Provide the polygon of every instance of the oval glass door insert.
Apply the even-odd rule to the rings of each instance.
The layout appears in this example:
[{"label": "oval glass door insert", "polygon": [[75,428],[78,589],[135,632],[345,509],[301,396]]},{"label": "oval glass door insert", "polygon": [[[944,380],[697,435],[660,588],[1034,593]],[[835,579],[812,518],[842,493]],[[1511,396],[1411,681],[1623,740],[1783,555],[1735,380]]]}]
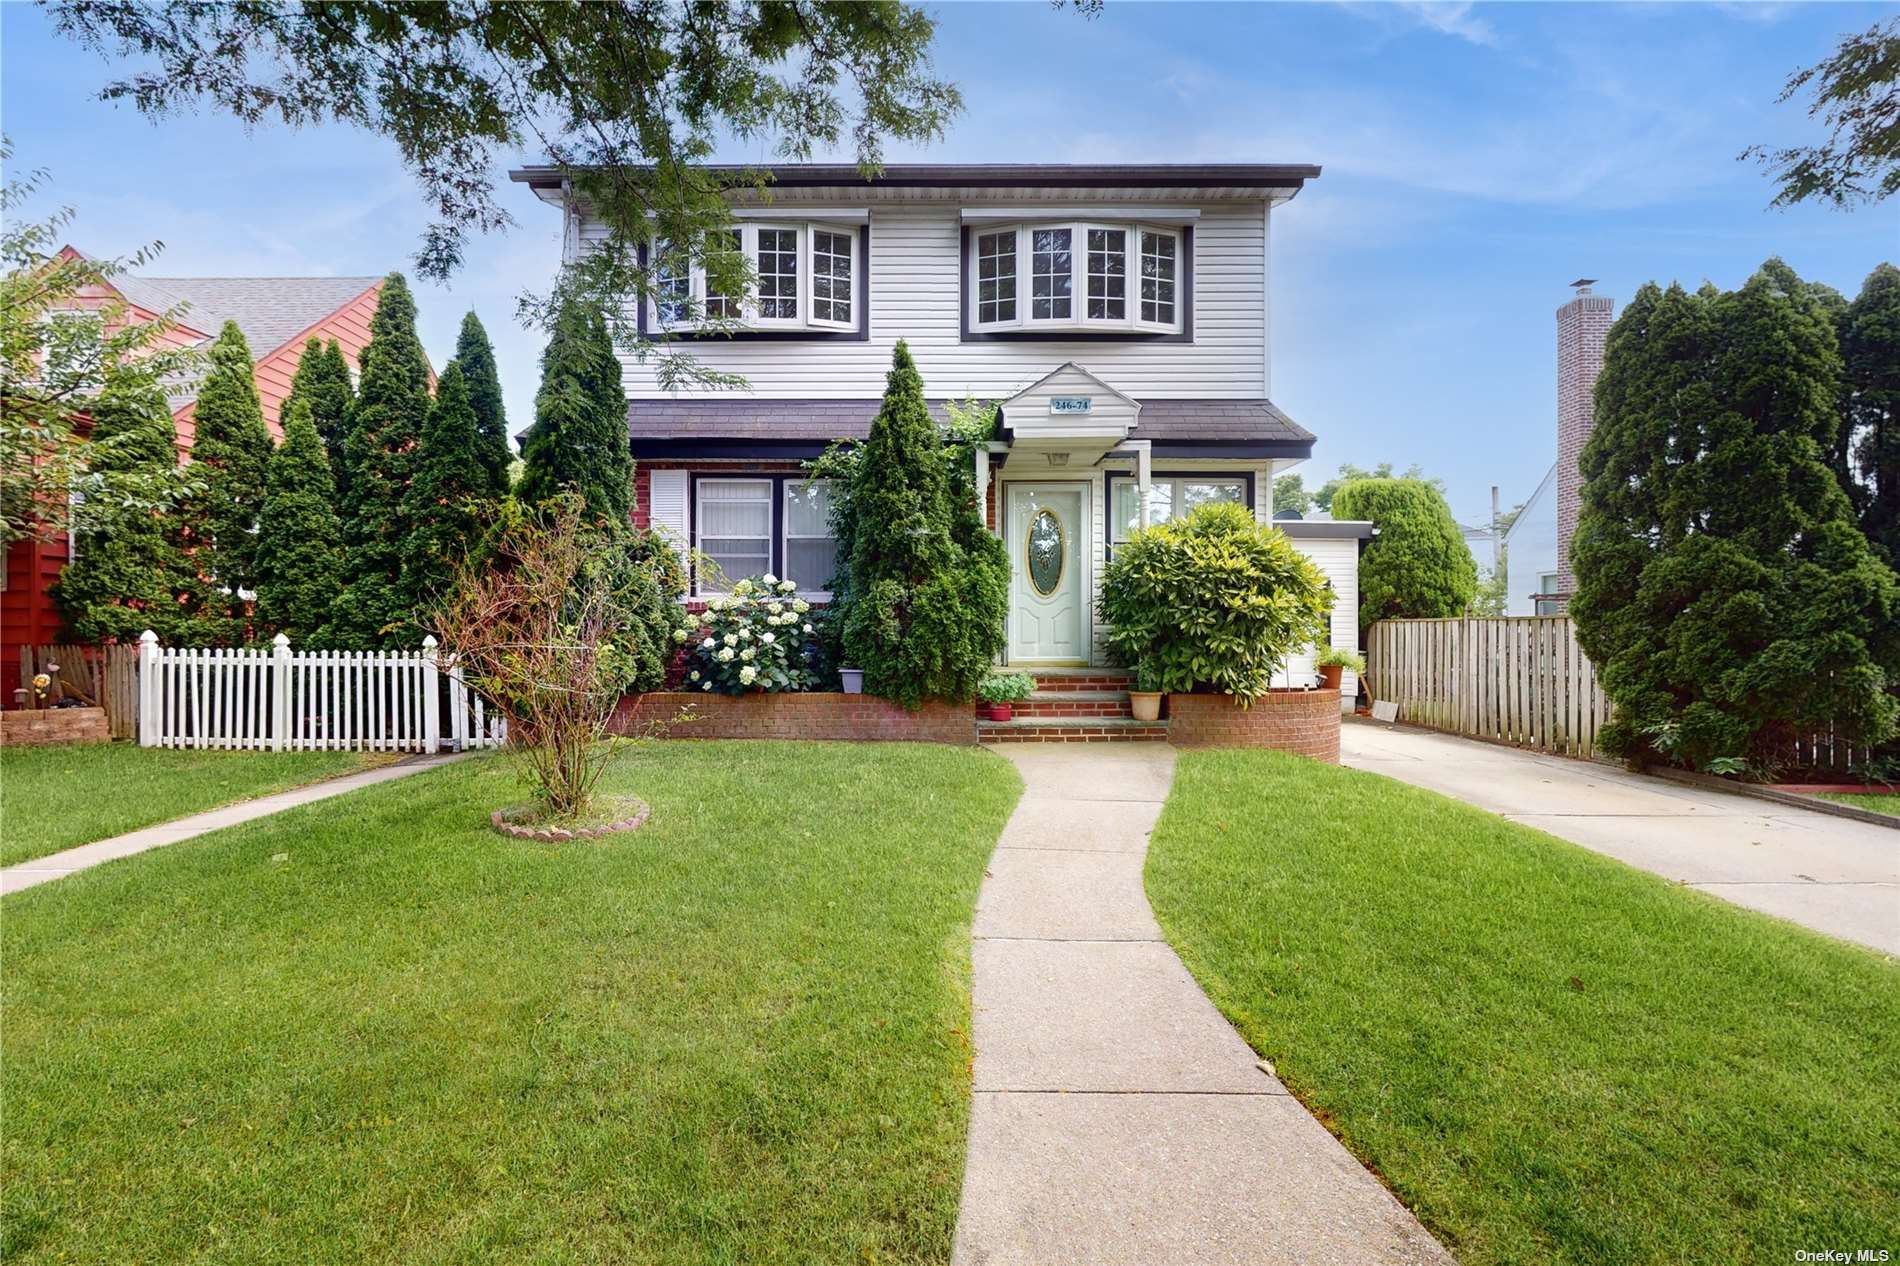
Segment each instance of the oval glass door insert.
[{"label": "oval glass door insert", "polygon": [[1026,564],[1030,583],[1040,596],[1047,597],[1055,593],[1061,582],[1066,560],[1066,543],[1061,521],[1051,510],[1045,508],[1037,511],[1031,522],[1026,538]]}]

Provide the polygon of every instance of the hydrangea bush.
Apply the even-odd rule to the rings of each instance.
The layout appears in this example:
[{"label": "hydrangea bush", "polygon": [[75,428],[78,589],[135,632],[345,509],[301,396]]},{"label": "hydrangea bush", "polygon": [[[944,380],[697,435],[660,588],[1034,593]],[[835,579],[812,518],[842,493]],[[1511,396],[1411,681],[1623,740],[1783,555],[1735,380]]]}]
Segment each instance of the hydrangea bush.
[{"label": "hydrangea bush", "polygon": [[816,679],[811,652],[813,627],[810,604],[794,596],[795,582],[768,575],[736,581],[729,595],[711,598],[704,613],[688,613],[674,639],[688,648],[687,688],[736,696],[753,691],[780,692],[810,690]]}]

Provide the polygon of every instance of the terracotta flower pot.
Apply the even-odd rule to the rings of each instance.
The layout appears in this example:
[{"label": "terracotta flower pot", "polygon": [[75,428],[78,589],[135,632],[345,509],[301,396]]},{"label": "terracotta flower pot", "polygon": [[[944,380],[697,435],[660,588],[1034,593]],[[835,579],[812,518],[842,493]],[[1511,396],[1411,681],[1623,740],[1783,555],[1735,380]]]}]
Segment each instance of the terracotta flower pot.
[{"label": "terracotta flower pot", "polygon": [[1159,719],[1162,694],[1158,692],[1130,691],[1129,695],[1132,716],[1136,721],[1152,722]]},{"label": "terracotta flower pot", "polygon": [[998,722],[1006,722],[1011,720],[1013,716],[1013,705],[1008,702],[992,702],[988,704],[989,719]]},{"label": "terracotta flower pot", "polygon": [[1329,690],[1336,691],[1340,689],[1343,675],[1343,665],[1322,665],[1318,670],[1320,674],[1322,687]]}]

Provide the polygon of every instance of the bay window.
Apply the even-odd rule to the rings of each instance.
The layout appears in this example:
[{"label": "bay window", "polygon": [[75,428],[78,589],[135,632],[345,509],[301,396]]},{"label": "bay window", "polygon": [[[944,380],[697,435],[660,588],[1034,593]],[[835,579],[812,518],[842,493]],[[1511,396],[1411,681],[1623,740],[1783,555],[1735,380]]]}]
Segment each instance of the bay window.
[{"label": "bay window", "polygon": [[736,324],[740,329],[711,332],[720,337],[753,329],[788,338],[806,330],[826,335],[862,330],[863,311],[858,290],[863,281],[865,231],[861,227],[814,222],[743,223],[731,229],[717,230],[707,240],[703,257],[714,259],[736,254],[749,263],[755,286],[749,298],[725,292],[710,276],[703,260],[691,260],[662,242],[652,251],[653,297],[642,316],[642,327],[690,336],[697,317]]},{"label": "bay window", "polygon": [[[1248,504],[1249,484],[1247,478],[1198,475],[1175,476],[1158,473],[1151,478],[1148,521],[1152,525],[1182,518],[1204,505],[1217,503]],[[1111,541],[1124,542],[1141,526],[1139,486],[1132,478],[1114,477],[1112,483],[1112,508]]]},{"label": "bay window", "polygon": [[971,333],[1061,331],[1181,334],[1188,329],[1184,229],[1142,224],[1025,224],[978,229],[971,234],[966,283],[968,328]]}]

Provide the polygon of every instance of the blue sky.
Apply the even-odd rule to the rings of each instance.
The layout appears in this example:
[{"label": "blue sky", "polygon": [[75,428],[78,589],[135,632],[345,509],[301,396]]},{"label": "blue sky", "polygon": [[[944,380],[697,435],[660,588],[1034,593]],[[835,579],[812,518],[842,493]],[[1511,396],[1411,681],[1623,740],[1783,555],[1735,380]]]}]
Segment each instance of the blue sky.
[{"label": "blue sky", "polygon": [[[1654,5],[1148,4],[1111,0],[1094,21],[1042,5],[939,5],[938,69],[962,86],[968,106],[943,144],[889,155],[938,161],[1297,161],[1323,164],[1326,173],[1275,218],[1274,398],[1321,438],[1309,486],[1340,461],[1418,463],[1447,480],[1460,517],[1482,519],[1493,482],[1509,504],[1529,495],[1554,456],[1554,311],[1579,275],[1621,302],[1645,279],[1737,285],[1768,255],[1851,293],[1879,260],[1900,257],[1900,208],[1770,210],[1766,178],[1735,156],[1747,145],[1815,138],[1802,106],[1774,104],[1786,75],[1892,11],[1875,5]],[[0,117],[22,163],[53,168],[53,198],[80,209],[72,240],[94,254],[118,254],[157,238],[167,243],[159,274],[374,274],[406,266],[428,216],[387,143],[348,131],[254,133],[208,115],[152,123],[90,98],[109,70],[97,57],[56,38],[38,8],[0,3]],[[516,294],[545,285],[558,254],[556,217],[520,189],[507,190],[521,227],[478,244],[453,287],[419,286],[424,340],[438,365],[449,356],[462,311],[475,306],[497,340],[513,426],[529,420],[539,343],[512,323]],[[766,145],[734,145],[720,156],[737,162],[770,158]]]}]

